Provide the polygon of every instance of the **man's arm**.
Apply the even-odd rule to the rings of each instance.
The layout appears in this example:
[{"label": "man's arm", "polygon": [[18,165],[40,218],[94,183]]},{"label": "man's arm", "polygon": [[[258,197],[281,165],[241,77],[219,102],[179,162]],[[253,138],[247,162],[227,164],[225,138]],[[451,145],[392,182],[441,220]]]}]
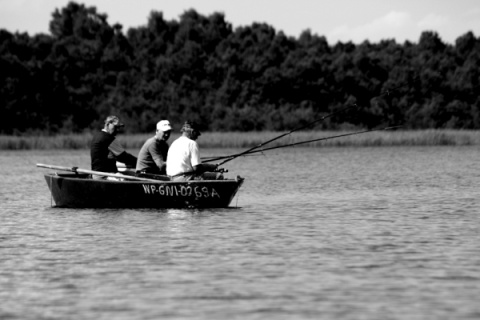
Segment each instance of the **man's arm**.
[{"label": "man's arm", "polygon": [[162,174],[166,172],[166,158],[165,161],[164,161],[162,156],[156,156],[158,157],[153,157],[153,159],[156,165]]},{"label": "man's arm", "polygon": [[216,164],[201,163],[192,167],[194,168],[194,172],[197,174],[201,174],[205,172],[213,172],[217,169],[218,165]]},{"label": "man's arm", "polygon": [[217,164],[213,164],[201,163],[199,150],[198,145],[196,142],[192,144],[191,155],[191,163],[195,174],[201,174],[208,171],[213,171],[217,168]]},{"label": "man's arm", "polygon": [[153,143],[149,146],[148,150],[154,162],[161,172],[166,172],[166,161],[168,151],[168,147],[167,143],[163,144],[156,142],[158,143]]},{"label": "man's arm", "polygon": [[134,168],[136,167],[137,158],[134,156],[125,151],[115,158],[117,158],[117,161],[124,163],[129,167]]},{"label": "man's arm", "polygon": [[116,139],[112,141],[112,143],[108,146],[110,152],[115,156],[116,160],[125,164],[129,167],[134,167],[136,166],[137,158],[134,156],[125,151],[125,150],[117,140]]}]

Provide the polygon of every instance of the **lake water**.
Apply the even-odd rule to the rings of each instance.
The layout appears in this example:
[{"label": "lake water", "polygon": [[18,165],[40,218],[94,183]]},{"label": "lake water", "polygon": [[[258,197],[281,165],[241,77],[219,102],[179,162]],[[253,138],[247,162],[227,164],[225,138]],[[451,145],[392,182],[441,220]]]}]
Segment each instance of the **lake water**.
[{"label": "lake water", "polygon": [[[0,210],[0,319],[344,319],[457,319],[480,319],[480,202],[479,195],[480,149],[476,147],[383,147],[379,148],[352,148],[284,149],[268,152],[263,156],[240,158],[226,164],[229,178],[241,175],[247,179],[228,209],[181,210],[177,209],[65,209],[52,207],[52,201],[42,174],[51,171],[34,166],[41,163],[89,169],[89,151],[0,151]],[[229,154],[238,150],[202,150],[203,155]]]}]

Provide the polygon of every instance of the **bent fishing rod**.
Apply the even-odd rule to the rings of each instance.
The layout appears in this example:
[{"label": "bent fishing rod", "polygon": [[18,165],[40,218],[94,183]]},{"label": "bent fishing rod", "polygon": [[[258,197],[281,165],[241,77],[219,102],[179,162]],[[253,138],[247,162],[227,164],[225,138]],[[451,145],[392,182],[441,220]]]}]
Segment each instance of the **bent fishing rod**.
[{"label": "bent fishing rod", "polygon": [[[249,156],[255,153],[258,153],[271,150],[289,147],[315,142],[334,139],[335,138],[357,135],[366,133],[370,132],[379,131],[389,130],[401,128],[403,126],[390,126],[388,127],[366,130],[338,135],[320,138],[303,141],[299,142],[276,146],[260,149],[262,150],[253,150],[241,156]],[[233,160],[229,156],[225,156],[224,159],[226,158],[228,161]]]}]

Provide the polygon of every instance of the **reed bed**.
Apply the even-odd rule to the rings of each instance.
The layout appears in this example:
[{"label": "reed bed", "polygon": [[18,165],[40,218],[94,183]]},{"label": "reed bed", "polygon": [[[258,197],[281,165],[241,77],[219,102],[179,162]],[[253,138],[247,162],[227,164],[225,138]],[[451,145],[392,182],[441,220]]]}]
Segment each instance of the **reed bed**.
[{"label": "reed bed", "polygon": [[[268,144],[269,147],[295,143],[309,140],[327,138],[329,139],[300,145],[307,147],[345,147],[352,146],[356,147],[387,146],[455,146],[480,145],[480,131],[470,130],[419,130],[417,131],[376,131],[340,137],[336,136],[354,133],[356,131],[303,131],[295,132]],[[38,150],[61,149],[88,149],[92,134],[88,134],[45,136],[10,136],[0,135],[0,150]],[[283,132],[204,132],[198,141],[202,148],[247,148],[252,147],[279,136]],[[152,136],[151,134],[122,134],[117,137],[126,149],[140,149],[146,139]],[[174,133],[168,142],[172,142],[178,137],[178,133]],[[337,137],[331,139],[328,137]]]}]

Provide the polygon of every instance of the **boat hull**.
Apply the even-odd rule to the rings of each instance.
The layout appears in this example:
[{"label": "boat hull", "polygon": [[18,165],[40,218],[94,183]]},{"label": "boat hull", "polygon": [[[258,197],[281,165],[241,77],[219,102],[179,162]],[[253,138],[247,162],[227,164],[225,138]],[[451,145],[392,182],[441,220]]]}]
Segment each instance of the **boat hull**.
[{"label": "boat hull", "polygon": [[56,207],[87,208],[209,208],[228,207],[237,192],[243,183],[243,177],[235,180],[205,180],[181,182],[169,181],[115,181],[90,179],[88,175],[76,174],[65,174],[54,173],[45,175],[45,179],[50,190]]}]

